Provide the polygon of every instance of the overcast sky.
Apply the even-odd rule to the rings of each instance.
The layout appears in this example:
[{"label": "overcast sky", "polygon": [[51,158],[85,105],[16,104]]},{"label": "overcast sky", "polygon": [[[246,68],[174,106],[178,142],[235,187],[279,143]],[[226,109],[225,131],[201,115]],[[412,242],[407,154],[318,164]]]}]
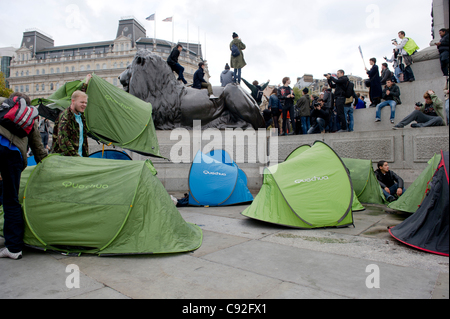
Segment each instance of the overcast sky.
[{"label": "overcast sky", "polygon": [[134,16],[146,27],[147,37],[154,37],[154,22],[144,20],[148,16],[156,12],[156,38],[172,41],[172,23],[161,20],[173,16],[174,41],[200,42],[203,47],[203,54],[208,61],[212,85],[220,85],[219,75],[230,60],[229,44],[232,39],[232,33],[236,32],[247,46],[244,55],[247,65],[242,71],[242,77],[251,82],[255,79],[262,83],[270,78],[272,84],[278,85],[283,77],[289,76],[294,84],[297,77],[310,74],[319,79],[323,78],[323,73],[334,72],[343,68],[346,73],[365,77],[364,65],[357,46],[361,45],[367,67],[371,57],[377,58],[379,66],[383,61],[383,57],[392,55],[391,39],[396,38],[398,31],[403,30],[422,48],[428,47],[431,40],[431,0],[358,0],[320,0],[314,1],[292,0],[273,1],[261,0],[168,0],[160,1],[138,0],[67,0],[45,0],[37,1],[21,0],[11,1],[1,0],[0,20],[4,26],[0,29],[0,47],[20,46],[23,33],[27,28],[37,28],[52,36],[56,46],[111,40],[115,39],[119,20],[124,16]]}]

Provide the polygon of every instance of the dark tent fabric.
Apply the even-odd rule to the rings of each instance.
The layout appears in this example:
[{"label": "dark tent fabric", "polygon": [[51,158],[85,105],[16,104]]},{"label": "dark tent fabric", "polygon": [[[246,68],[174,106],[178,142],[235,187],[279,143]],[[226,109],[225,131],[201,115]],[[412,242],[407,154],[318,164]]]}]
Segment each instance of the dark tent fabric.
[{"label": "dark tent fabric", "polygon": [[130,156],[126,153],[124,151],[112,150],[106,150],[104,151],[100,151],[93,153],[88,156],[91,158],[101,158],[105,159],[122,160],[132,160]]},{"label": "dark tent fabric", "polygon": [[389,229],[390,234],[396,239],[405,244],[421,250],[440,255],[449,256],[449,177],[448,173],[449,165],[449,152],[441,152],[441,161],[428,187],[425,198],[417,211],[403,222],[396,226]]}]

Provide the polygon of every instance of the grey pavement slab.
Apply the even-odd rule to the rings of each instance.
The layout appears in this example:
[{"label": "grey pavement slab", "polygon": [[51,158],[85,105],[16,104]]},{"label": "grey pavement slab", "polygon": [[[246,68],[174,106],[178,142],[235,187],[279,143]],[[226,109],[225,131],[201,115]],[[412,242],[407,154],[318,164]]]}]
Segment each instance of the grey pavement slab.
[{"label": "grey pavement slab", "polygon": [[266,242],[256,241],[255,240],[232,247],[202,257],[211,261],[228,265],[236,265],[241,269],[253,272],[261,275],[307,287],[349,298],[381,298],[393,299],[400,298],[416,299],[431,298],[438,276],[437,272],[397,266],[380,262],[376,263],[380,271],[380,288],[369,289],[366,285],[366,280],[370,273],[366,272],[367,266],[374,264],[368,260],[314,251]]},{"label": "grey pavement slab", "polygon": [[[365,211],[355,213],[355,227],[308,230],[299,230],[249,219],[240,214],[247,205],[227,207],[188,207],[178,208],[185,221],[198,224],[203,230],[203,245],[194,252],[169,255],[149,255],[106,257],[83,255],[79,257],[66,256],[53,252],[45,252],[26,248],[22,260],[0,259],[0,298],[133,299],[330,299],[365,298],[382,299],[402,298],[409,299],[449,299],[449,257],[434,255],[413,249],[398,242],[389,235],[387,228],[403,221],[407,216],[388,211],[383,207],[368,206]],[[67,265],[77,265],[80,270],[80,288],[67,288],[65,284],[68,274],[66,270]],[[380,272],[380,288],[367,289],[366,280],[370,273],[366,272],[367,265],[378,265]],[[0,238],[0,248],[4,240]]]}]

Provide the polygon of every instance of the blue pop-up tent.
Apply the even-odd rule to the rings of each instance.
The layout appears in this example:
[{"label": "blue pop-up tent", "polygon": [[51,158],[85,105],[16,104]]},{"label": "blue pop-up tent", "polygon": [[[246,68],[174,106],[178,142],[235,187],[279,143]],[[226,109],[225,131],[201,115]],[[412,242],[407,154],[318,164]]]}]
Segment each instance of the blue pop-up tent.
[{"label": "blue pop-up tent", "polygon": [[125,152],[124,151],[112,150],[106,150],[104,151],[100,151],[93,153],[88,156],[91,158],[101,158],[105,159],[122,160],[132,160],[130,156]]},{"label": "blue pop-up tent", "polygon": [[196,155],[190,169],[189,178],[189,204],[196,206],[222,206],[246,203],[253,201],[253,197],[247,186],[247,176],[237,165],[231,158],[227,152],[223,150],[214,150],[207,154],[203,154],[200,150]]}]

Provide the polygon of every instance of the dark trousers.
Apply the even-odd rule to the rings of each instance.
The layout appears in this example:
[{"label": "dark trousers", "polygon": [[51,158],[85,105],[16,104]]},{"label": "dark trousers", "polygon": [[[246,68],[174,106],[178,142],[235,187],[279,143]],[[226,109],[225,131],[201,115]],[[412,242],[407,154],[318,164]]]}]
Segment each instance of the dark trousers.
[{"label": "dark trousers", "polygon": [[171,69],[177,73],[179,77],[178,78],[177,80],[181,80],[184,84],[187,84],[187,82],[184,77],[184,70],[185,70],[183,66],[181,66],[178,62],[175,66],[171,66]]},{"label": "dark trousers", "polygon": [[343,130],[347,130],[347,120],[346,118],[344,109],[346,97],[337,97],[335,102],[338,120],[339,120],[340,129]]},{"label": "dark trousers", "polygon": [[295,117],[294,119],[295,115],[294,105],[293,104],[289,106],[283,106],[282,112],[283,114],[283,125],[282,130],[283,128],[283,133],[287,133],[288,127],[289,127],[288,122],[287,114],[289,111],[292,128],[292,132],[296,132]]},{"label": "dark trousers", "polygon": [[0,171],[3,181],[3,198],[4,226],[3,233],[5,240],[5,245],[11,253],[16,253],[22,251],[23,247],[24,223],[22,209],[18,198],[21,174],[23,166],[23,161],[19,152],[10,150],[9,148],[0,145]]},{"label": "dark trousers", "polygon": [[449,74],[449,51],[444,51],[440,53],[440,59],[441,69],[443,73],[444,76],[448,76]]}]

